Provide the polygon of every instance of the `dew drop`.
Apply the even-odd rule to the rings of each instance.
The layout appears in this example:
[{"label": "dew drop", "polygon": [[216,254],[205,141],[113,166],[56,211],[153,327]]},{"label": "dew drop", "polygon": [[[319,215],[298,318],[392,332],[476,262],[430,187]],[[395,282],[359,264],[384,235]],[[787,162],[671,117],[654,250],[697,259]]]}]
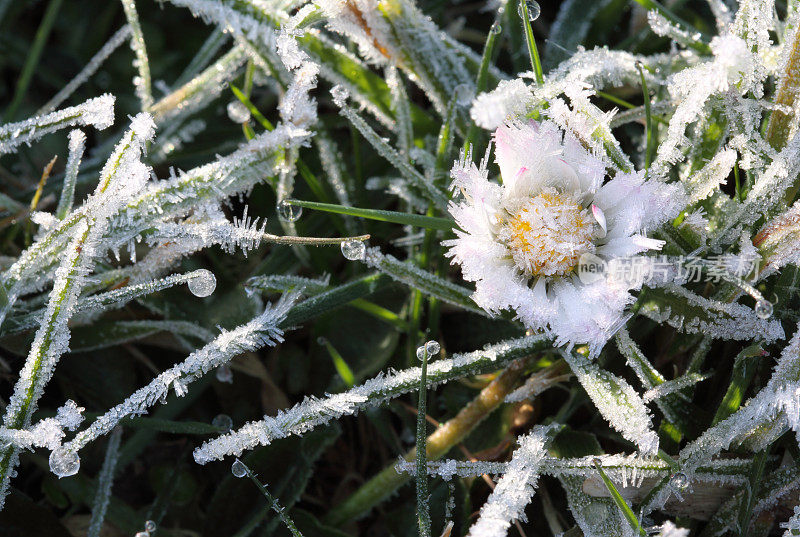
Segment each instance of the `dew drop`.
[{"label": "dew drop", "polygon": [[243,123],[247,121],[250,117],[250,113],[248,109],[241,101],[237,100],[233,100],[228,103],[227,108],[227,113],[229,118],[233,121],[237,123]]},{"label": "dew drop", "polygon": [[76,452],[70,451],[63,447],[59,447],[51,452],[49,459],[49,465],[52,472],[60,478],[74,475],[78,472],[80,465],[80,458]]},{"label": "dew drop", "polygon": [[686,490],[689,485],[689,479],[685,474],[681,472],[677,472],[670,476],[670,482],[673,487],[679,490]]},{"label": "dew drop", "polygon": [[211,425],[218,428],[226,432],[230,431],[233,425],[233,422],[231,417],[225,414],[219,414],[213,418]]},{"label": "dew drop", "polygon": [[328,341],[325,337],[321,336],[317,338],[317,344],[323,346],[325,346],[326,345]]},{"label": "dew drop", "polygon": [[598,466],[602,466],[602,459],[598,457],[594,457],[592,460],[593,465]]},{"label": "dew drop", "polygon": [[762,299],[757,301],[754,309],[757,316],[762,319],[768,319],[772,316],[773,312],[773,305],[768,300]]},{"label": "dew drop", "polygon": [[240,478],[246,476],[246,466],[237,458],[232,465],[231,468],[232,473],[235,477]]},{"label": "dew drop", "polygon": [[216,279],[213,273],[205,269],[196,270],[194,277],[188,281],[188,287],[190,292],[197,297],[206,297],[210,295],[214,292],[216,285]]},{"label": "dew drop", "polygon": [[[539,4],[534,0],[525,0],[528,12],[529,20],[532,22],[536,20],[540,15],[541,9]],[[521,1],[518,7],[518,13],[521,19],[524,17]]]},{"label": "dew drop", "polygon": [[153,532],[156,530],[157,526],[155,521],[151,520],[147,520],[145,523],[145,531],[148,532]]},{"label": "dew drop", "polygon": [[493,34],[498,35],[502,32],[502,27],[500,23],[498,22],[494,22],[491,27],[490,30]]},{"label": "dew drop", "polygon": [[349,260],[360,260],[364,259],[366,251],[366,247],[363,241],[357,240],[348,240],[341,243],[341,251],[344,257]]},{"label": "dew drop", "polygon": [[286,200],[281,200],[277,205],[276,210],[280,219],[286,222],[296,222],[300,217],[302,213],[302,207],[293,205]]},{"label": "dew drop", "polygon": [[233,374],[231,368],[227,364],[223,364],[217,368],[216,373],[216,378],[219,382],[228,383],[233,383]]},{"label": "dew drop", "polygon": [[439,354],[441,349],[439,343],[434,340],[430,340],[425,345],[425,349],[427,352],[429,358],[435,357]]}]

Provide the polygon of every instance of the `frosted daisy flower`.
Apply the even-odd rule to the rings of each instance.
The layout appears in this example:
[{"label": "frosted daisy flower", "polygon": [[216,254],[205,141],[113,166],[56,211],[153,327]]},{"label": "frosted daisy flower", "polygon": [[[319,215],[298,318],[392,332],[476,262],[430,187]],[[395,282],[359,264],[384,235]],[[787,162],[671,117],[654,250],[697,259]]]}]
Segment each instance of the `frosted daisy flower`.
[{"label": "frosted daisy flower", "polygon": [[638,285],[616,279],[600,279],[585,284],[576,272],[581,256],[592,254],[604,260],[660,249],[664,242],[647,237],[646,233],[677,214],[686,196],[678,186],[645,179],[643,172],[618,174],[604,184],[607,168],[602,160],[585,149],[574,135],[562,132],[552,121],[513,123],[499,127],[493,135],[502,184],[488,180],[487,157],[477,167],[466,155],[452,168],[453,188],[463,194],[463,198],[450,203],[449,210],[458,225],[457,238],[443,243],[450,248],[447,255],[460,265],[465,279],[477,283],[473,299],[483,309],[494,314],[510,308],[529,329],[552,332],[559,344],[589,344],[593,351],[598,351],[624,322],[624,309],[634,301],[629,291]]}]

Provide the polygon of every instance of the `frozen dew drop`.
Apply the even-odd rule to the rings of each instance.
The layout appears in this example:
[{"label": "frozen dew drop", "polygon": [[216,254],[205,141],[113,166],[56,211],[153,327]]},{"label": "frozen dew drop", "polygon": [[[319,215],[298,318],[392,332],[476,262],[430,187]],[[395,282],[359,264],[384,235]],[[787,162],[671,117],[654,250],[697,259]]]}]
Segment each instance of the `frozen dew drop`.
[{"label": "frozen dew drop", "polygon": [[51,452],[49,459],[49,465],[52,472],[60,478],[74,475],[78,472],[80,465],[80,458],[76,452],[70,451],[63,447],[59,447]]},{"label": "frozen dew drop", "polygon": [[598,457],[594,457],[592,460],[593,465],[598,466],[602,466],[602,459]]},{"label": "frozen dew drop", "polygon": [[434,340],[430,340],[425,345],[425,349],[427,352],[429,358],[437,356],[440,352],[440,344]]},{"label": "frozen dew drop", "polygon": [[416,350],[416,355],[417,359],[421,361],[425,360],[426,356],[426,350],[425,345],[421,345],[423,346],[419,346]]},{"label": "frozen dew drop", "polygon": [[[523,0],[526,4],[528,12],[529,19],[531,22],[536,20],[539,16],[541,11],[540,5],[534,0]],[[518,9],[518,13],[520,18],[524,18],[522,3],[520,2]]]},{"label": "frozen dew drop", "polygon": [[502,32],[502,27],[500,23],[496,21],[492,24],[492,25],[490,29],[491,33],[498,35]]},{"label": "frozen dew drop", "polygon": [[773,305],[768,300],[762,299],[757,301],[754,309],[757,316],[762,319],[768,319],[772,316],[773,312]]},{"label": "frozen dew drop", "polygon": [[454,95],[456,102],[459,106],[465,107],[470,105],[474,97],[474,92],[473,87],[469,84],[460,84],[454,88]]},{"label": "frozen dew drop", "polygon": [[366,248],[364,242],[359,240],[348,240],[341,243],[341,251],[344,257],[349,260],[361,260],[365,258]]},{"label": "frozen dew drop", "polygon": [[219,382],[228,383],[233,383],[233,374],[231,368],[227,364],[223,364],[217,368],[216,373],[216,378]]},{"label": "frozen dew drop", "polygon": [[156,530],[157,526],[155,521],[151,520],[147,520],[145,523],[145,531],[148,532],[153,532]]},{"label": "frozen dew drop", "polygon": [[689,479],[683,472],[678,472],[671,475],[670,480],[671,485],[678,490],[686,490],[689,485]]},{"label": "frozen dew drop", "polygon": [[228,103],[227,108],[228,117],[233,121],[237,123],[243,123],[247,121],[250,117],[250,113],[248,109],[241,101],[237,100],[233,100]]},{"label": "frozen dew drop", "polygon": [[246,474],[246,466],[237,458],[232,465],[231,470],[233,475],[238,478],[244,477]]},{"label": "frozen dew drop", "polygon": [[195,276],[188,281],[188,287],[191,293],[197,297],[206,297],[210,295],[214,292],[216,285],[216,279],[213,273],[206,269],[202,269],[195,272]]},{"label": "frozen dew drop", "polygon": [[226,432],[230,431],[233,425],[233,422],[231,417],[225,414],[220,414],[213,418],[212,422],[212,426],[219,428]]},{"label": "frozen dew drop", "polygon": [[296,222],[300,217],[302,213],[302,207],[292,205],[288,200],[281,200],[277,205],[276,210],[280,219],[286,222]]}]

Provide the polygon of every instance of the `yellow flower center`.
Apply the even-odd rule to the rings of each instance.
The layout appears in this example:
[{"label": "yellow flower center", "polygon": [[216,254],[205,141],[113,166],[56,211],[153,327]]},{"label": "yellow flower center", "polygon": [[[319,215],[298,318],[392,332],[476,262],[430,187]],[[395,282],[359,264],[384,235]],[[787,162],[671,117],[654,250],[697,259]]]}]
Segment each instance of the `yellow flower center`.
[{"label": "yellow flower center", "polygon": [[528,276],[559,276],[567,274],[577,266],[581,255],[594,251],[593,236],[593,220],[586,210],[568,196],[549,190],[529,199],[501,225],[499,236],[510,249],[516,265]]}]

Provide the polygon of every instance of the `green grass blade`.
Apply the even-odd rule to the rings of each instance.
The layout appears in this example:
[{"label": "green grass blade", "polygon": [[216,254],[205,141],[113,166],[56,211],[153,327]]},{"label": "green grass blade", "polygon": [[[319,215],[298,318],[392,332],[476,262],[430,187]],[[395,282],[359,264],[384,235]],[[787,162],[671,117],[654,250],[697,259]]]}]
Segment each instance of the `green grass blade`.
[{"label": "green grass blade", "polygon": [[427,437],[426,417],[427,411],[427,373],[428,357],[427,346],[422,346],[423,351],[421,359],[421,369],[418,396],[416,432],[416,484],[417,518],[420,537],[431,537],[431,521],[428,491],[427,460],[427,449],[426,445]]},{"label": "green grass blade", "polygon": [[355,382],[355,375],[343,357],[331,343],[325,338],[320,338],[319,342],[325,347],[330,355],[336,370],[342,380],[348,388],[352,388]]},{"label": "green grass blade", "polygon": [[647,534],[641,526],[636,515],[619,492],[613,483],[606,474],[596,459],[593,464],[598,471],[612,498],[623,514],[626,519],[637,534],[643,537],[647,537]]},{"label": "green grass blade", "polygon": [[544,82],[542,66],[540,60],[536,43],[531,24],[530,14],[528,9],[527,0],[520,0],[519,6],[520,6],[522,14],[522,20],[525,33],[528,50],[532,67],[535,74],[537,84],[541,86]]},{"label": "green grass blade", "polygon": [[645,149],[645,168],[649,168],[652,161],[653,149],[653,128],[651,108],[651,99],[641,63],[637,63],[636,65],[639,72],[641,81],[645,111],[646,144]]},{"label": "green grass blade", "polygon": [[448,231],[452,230],[454,223],[451,219],[391,211],[372,209],[368,209],[332,204],[307,201],[301,200],[290,199],[286,201],[290,204],[306,208],[365,218],[380,221],[438,230]]},{"label": "green grass blade", "polygon": [[37,31],[33,45],[27,57],[16,86],[13,98],[3,117],[4,122],[10,121],[14,116],[18,108],[26,94],[34,73],[38,65],[43,50],[59,11],[63,0],[51,0],[48,6],[42,21]]}]

